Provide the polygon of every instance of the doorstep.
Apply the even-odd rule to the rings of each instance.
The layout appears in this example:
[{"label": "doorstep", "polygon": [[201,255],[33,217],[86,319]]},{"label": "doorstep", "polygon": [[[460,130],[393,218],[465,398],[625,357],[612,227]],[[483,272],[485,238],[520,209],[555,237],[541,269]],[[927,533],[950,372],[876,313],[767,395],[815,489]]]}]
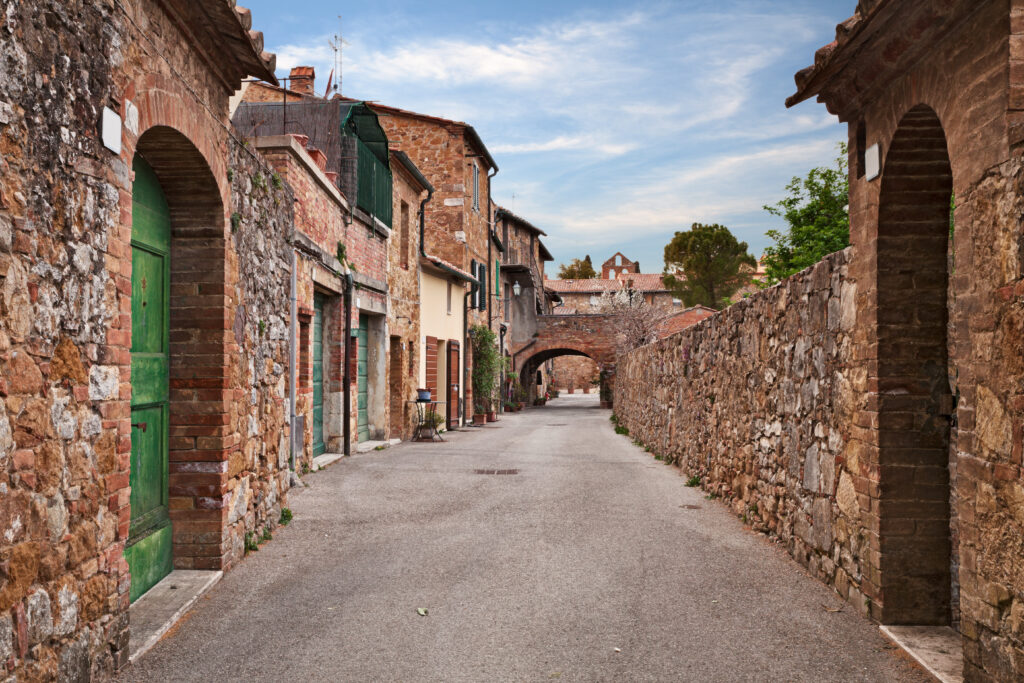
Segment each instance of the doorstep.
[{"label": "doorstep", "polygon": [[930,673],[944,683],[963,683],[963,655],[961,635],[949,627],[923,626],[880,626],[881,631],[892,640]]},{"label": "doorstep", "polygon": [[221,579],[223,571],[174,570],[130,606],[129,613],[130,638],[129,643],[129,661],[133,663],[150,649],[191,609],[202,595]]},{"label": "doorstep", "polygon": [[344,457],[343,454],[329,453],[325,453],[313,458],[313,465],[311,469],[314,472],[323,469]]}]

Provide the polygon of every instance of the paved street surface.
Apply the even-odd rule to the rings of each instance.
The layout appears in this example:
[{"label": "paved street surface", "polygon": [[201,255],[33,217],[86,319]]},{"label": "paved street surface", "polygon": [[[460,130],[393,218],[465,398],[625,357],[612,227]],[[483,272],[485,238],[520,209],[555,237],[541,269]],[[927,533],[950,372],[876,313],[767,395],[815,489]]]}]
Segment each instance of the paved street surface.
[{"label": "paved street surface", "polygon": [[[685,486],[685,478],[613,432],[608,411],[597,409],[596,396],[573,396],[504,419],[495,425],[449,435],[445,444],[411,444],[352,457],[305,479],[311,486],[289,498],[295,521],[223,579],[182,623],[122,676],[122,680],[398,681],[926,681],[931,679],[895,654],[876,627],[860,617],[765,538],[744,528],[726,507]],[[512,470],[519,474],[476,474],[475,470]]]}]

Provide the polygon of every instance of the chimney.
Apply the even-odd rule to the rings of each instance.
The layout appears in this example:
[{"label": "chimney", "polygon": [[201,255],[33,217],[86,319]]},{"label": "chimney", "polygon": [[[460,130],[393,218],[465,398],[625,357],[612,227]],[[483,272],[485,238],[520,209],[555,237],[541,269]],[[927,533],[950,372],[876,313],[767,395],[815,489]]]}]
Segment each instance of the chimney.
[{"label": "chimney", "polygon": [[289,89],[304,95],[315,96],[314,83],[315,85],[315,69],[310,66],[298,66],[291,69],[289,79]]}]

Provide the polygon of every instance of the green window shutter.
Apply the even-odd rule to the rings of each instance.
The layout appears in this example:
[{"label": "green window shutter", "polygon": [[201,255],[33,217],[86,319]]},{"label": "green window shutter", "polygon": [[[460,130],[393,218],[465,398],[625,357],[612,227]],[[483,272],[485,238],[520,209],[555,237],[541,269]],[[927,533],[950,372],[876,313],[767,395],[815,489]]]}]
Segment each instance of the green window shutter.
[{"label": "green window shutter", "polygon": [[480,293],[480,311],[486,311],[488,306],[488,291],[487,270],[487,266],[481,263],[479,267]]},{"label": "green window shutter", "polygon": [[501,268],[501,262],[497,260],[495,262],[495,281],[494,290],[496,298],[501,298],[501,284],[500,280]]},{"label": "green window shutter", "polygon": [[[470,308],[479,308],[480,292],[479,284],[473,284],[471,289],[470,300]],[[470,273],[476,278],[478,274],[478,265],[474,258],[471,262]]]}]

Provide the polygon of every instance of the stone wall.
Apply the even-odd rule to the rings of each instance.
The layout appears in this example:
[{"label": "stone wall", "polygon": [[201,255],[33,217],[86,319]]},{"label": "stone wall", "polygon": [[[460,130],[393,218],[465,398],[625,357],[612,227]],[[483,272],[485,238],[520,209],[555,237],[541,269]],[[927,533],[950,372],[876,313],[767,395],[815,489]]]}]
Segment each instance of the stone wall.
[{"label": "stone wall", "polygon": [[848,371],[852,350],[850,335],[855,322],[856,285],[847,277],[848,249],[679,333],[621,357],[616,367],[615,414],[631,436],[681,467],[686,474],[698,478],[706,491],[720,497],[752,527],[778,538],[791,555],[863,613],[869,613],[869,602],[858,588],[865,570],[868,533],[860,513],[866,491],[860,489],[860,464],[847,446],[853,426]]},{"label": "stone wall", "polygon": [[553,361],[554,366],[553,379],[555,387],[562,391],[573,393],[596,393],[598,387],[591,381],[599,379],[599,368],[595,361],[587,357],[575,356],[556,357]]},{"label": "stone wall", "polygon": [[[150,160],[167,192],[172,218],[170,497],[175,565],[226,569],[242,554],[244,532],[274,523],[283,494],[279,454],[287,440],[283,417],[281,286],[288,278],[278,238],[291,220],[291,195],[284,187],[253,191],[245,180],[269,170],[230,138],[224,74],[216,75],[157,3],[144,0],[113,4],[66,0],[4,3],[0,18],[0,339],[0,672],[19,680],[104,678],[127,661],[130,575],[123,555],[130,522],[132,282],[132,160],[137,150]],[[103,106],[112,107],[123,119],[121,155],[106,150],[98,137]]]},{"label": "stone wall", "polygon": [[[294,193],[266,161],[237,140],[231,139],[228,147],[231,172],[232,243],[228,258],[228,282],[237,273],[232,299],[237,302],[232,323],[233,342],[228,345],[232,394],[230,405],[234,433],[239,436],[238,450],[231,449],[227,464],[228,483],[220,495],[227,515],[222,536],[227,536],[227,561],[221,565],[226,569],[245,555],[245,534],[260,535],[265,529],[276,528],[289,486],[290,433],[288,423],[288,351],[290,324],[291,237],[294,221]],[[184,558],[176,566],[204,568]],[[184,471],[196,471],[194,465]]]},{"label": "stone wall", "polygon": [[394,226],[388,246],[388,277],[389,289],[388,312],[388,338],[389,435],[390,439],[411,439],[415,426],[415,407],[407,402],[416,398],[420,357],[420,319],[419,216],[420,204],[426,194],[420,191],[418,182],[392,157],[392,166],[394,193]]}]

